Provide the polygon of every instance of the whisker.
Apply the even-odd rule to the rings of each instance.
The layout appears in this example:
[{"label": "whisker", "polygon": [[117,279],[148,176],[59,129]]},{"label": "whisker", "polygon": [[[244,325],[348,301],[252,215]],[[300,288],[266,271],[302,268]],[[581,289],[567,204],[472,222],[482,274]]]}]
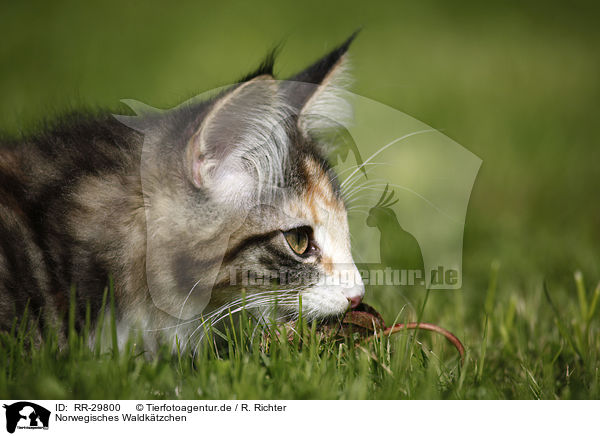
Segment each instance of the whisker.
[{"label": "whisker", "polygon": [[[347,184],[343,186],[339,185],[342,192],[343,193],[347,192],[349,189],[356,185],[356,183],[360,181],[362,173],[358,173],[346,179],[345,181]],[[375,168],[370,167],[372,168],[367,168],[366,172],[368,176]],[[389,165],[391,164],[383,163],[372,163],[373,165],[377,164],[384,165]],[[370,181],[370,179],[366,179],[361,181],[364,182],[362,183]]]},{"label": "whisker", "polygon": [[362,210],[348,210],[347,213],[350,214],[360,214],[364,215],[368,217],[369,215],[370,214],[366,211]]},{"label": "whisker", "polygon": [[[388,185],[411,193],[422,199],[436,210],[454,222],[458,223],[457,219],[449,215],[444,211],[434,204],[433,202],[422,195],[411,189],[402,185],[394,184],[390,184]],[[375,186],[371,186],[364,189],[366,190],[379,191]],[[385,186],[385,184],[381,184],[377,186]]]},{"label": "whisker", "polygon": [[[193,292],[194,290],[201,280],[202,279],[198,279],[198,281],[196,281],[188,293],[183,303],[182,302],[182,306],[178,316],[178,320],[182,318],[182,314],[186,304],[189,298]],[[177,330],[179,327],[179,325],[176,329],[175,336],[177,336]]]},{"label": "whisker", "polygon": [[372,186],[381,183],[383,183],[387,182],[383,179],[372,179],[361,184],[353,187],[347,191],[343,191],[344,197],[346,201],[350,201],[352,198],[354,194],[361,192],[364,188],[368,186]]},{"label": "whisker", "polygon": [[[295,296],[268,295],[270,296],[261,299],[257,298],[250,302],[252,304],[244,304],[243,298],[239,298],[227,305],[219,308],[209,314],[203,322],[198,326],[194,330],[188,337],[184,345],[184,349],[188,344],[202,327],[210,323],[210,325],[216,325],[224,319],[229,316],[244,310],[257,308],[268,305],[272,303],[279,307],[293,307],[297,299]],[[264,294],[270,294],[277,293],[281,294],[281,291],[267,292],[254,294],[264,297]],[[204,335],[200,336],[199,341],[201,341]],[[236,308],[234,307],[241,304],[241,307]]]},{"label": "whisker", "polygon": [[[359,167],[359,164],[355,165],[353,165],[347,168],[346,168],[338,173],[336,173],[334,177],[330,178],[330,182],[334,180],[335,177],[339,178],[341,175]],[[389,165],[391,166],[392,164],[380,162],[371,162],[373,163],[368,163],[364,166],[374,166],[385,165]],[[369,168],[367,168],[366,171],[368,173]],[[343,180],[345,181],[349,178],[347,178]],[[359,178],[361,174],[359,174]]]},{"label": "whisker", "polygon": [[[355,169],[351,176],[357,173],[364,165],[368,163],[374,158],[382,152],[391,146],[401,141],[413,136],[426,133],[436,132],[436,129],[424,129],[426,130],[421,130],[409,133],[388,143],[383,146],[378,150],[371,155],[368,159],[364,161],[362,165]],[[342,187],[346,184],[342,182],[341,187]]]},{"label": "whisker", "polygon": [[[181,326],[196,322],[206,315],[206,313],[195,318],[188,320],[183,321],[179,323],[169,326],[159,328],[151,329],[137,329],[144,332],[151,332],[162,331],[180,327]],[[228,307],[237,304],[234,302],[239,300],[235,300],[229,303],[225,306],[220,307],[209,313],[219,312],[226,309]],[[252,301],[251,298],[260,294],[259,293],[255,294],[251,294],[246,301]],[[239,301],[242,301],[240,297]],[[269,292],[271,291],[266,291]]]},{"label": "whisker", "polygon": [[[348,185],[340,186],[340,188],[342,192],[346,191],[356,184],[357,182],[361,180],[362,173],[358,173],[353,176],[349,176],[345,181]],[[372,171],[370,171],[376,169],[371,167],[372,168],[368,168],[364,171],[369,175],[370,175]],[[392,164],[384,163],[371,163],[368,165],[390,165]],[[366,179],[362,182],[369,181],[369,179],[368,178],[364,178]]]}]

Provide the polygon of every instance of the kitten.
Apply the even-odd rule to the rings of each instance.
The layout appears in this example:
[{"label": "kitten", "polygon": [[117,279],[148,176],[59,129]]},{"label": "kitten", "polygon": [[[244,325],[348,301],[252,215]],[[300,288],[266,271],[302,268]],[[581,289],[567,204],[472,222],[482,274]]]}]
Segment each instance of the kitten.
[{"label": "kitten", "polygon": [[[114,281],[115,311],[121,341],[133,327],[142,331],[149,342],[180,336],[188,343],[198,340],[202,319],[218,320],[223,314],[245,306],[264,318],[271,316],[274,303],[280,320],[298,317],[300,295],[303,315],[312,320],[338,316],[361,301],[365,289],[352,259],[345,206],[335,176],[326,159],[329,145],[322,133],[348,110],[348,104],[340,98],[338,86],[345,73],[346,52],[354,36],[288,81],[276,81],[273,76],[273,55],[241,82],[204,101],[193,100],[168,111],[160,111],[129,101],[137,116],[73,113],[54,125],[26,138],[3,140],[0,155],[0,329],[8,329],[27,309],[36,318],[39,337],[45,326],[63,324],[69,309],[70,289],[76,289],[76,326],[82,328],[88,304],[93,322],[97,322],[109,276]],[[248,283],[247,278],[264,278]]]}]

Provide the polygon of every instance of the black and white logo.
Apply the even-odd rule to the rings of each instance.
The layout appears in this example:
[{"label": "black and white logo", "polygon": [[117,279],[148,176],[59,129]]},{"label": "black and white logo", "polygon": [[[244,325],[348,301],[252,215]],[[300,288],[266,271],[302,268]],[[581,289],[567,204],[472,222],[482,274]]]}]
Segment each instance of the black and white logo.
[{"label": "black and white logo", "polygon": [[2,405],[6,410],[6,430],[10,433],[14,433],[16,429],[48,429],[50,416],[51,412],[43,407],[31,402],[22,401],[7,405]]}]

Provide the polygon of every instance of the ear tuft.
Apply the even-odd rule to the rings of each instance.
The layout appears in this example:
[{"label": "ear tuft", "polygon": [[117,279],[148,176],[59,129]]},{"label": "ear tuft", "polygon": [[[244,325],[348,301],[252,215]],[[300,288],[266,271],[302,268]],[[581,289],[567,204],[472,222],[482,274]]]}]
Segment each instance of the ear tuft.
[{"label": "ear tuft", "polygon": [[290,78],[289,80],[300,82],[316,84],[322,84],[336,66],[347,52],[350,46],[360,31],[360,29],[355,31],[352,35],[336,48],[301,72]]},{"label": "ear tuft", "polygon": [[336,48],[301,72],[290,78],[283,87],[288,102],[298,113],[297,125],[303,133],[309,136],[318,136],[319,131],[341,125],[348,125],[353,119],[352,107],[347,100],[348,95],[344,90],[349,87],[351,81],[348,72],[347,50],[359,31],[355,31],[352,35]]},{"label": "ear tuft", "polygon": [[243,77],[239,82],[245,82],[253,79],[260,76],[267,76],[273,78],[274,76],[274,66],[277,55],[280,49],[280,44],[269,51],[257,69]]},{"label": "ear tuft", "polygon": [[[328,54],[292,78],[287,87],[287,98],[298,111],[297,126],[306,135],[327,142],[326,137],[339,136],[335,131],[341,128],[347,127],[353,122],[353,111],[349,95],[346,90],[351,84],[347,54],[350,45],[360,31],[355,31],[348,39]],[[331,143],[326,146],[331,147]]]}]

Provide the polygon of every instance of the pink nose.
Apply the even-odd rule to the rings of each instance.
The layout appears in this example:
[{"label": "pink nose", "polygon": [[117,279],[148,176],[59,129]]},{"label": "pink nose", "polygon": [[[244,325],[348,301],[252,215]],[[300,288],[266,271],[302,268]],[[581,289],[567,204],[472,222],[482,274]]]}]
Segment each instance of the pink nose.
[{"label": "pink nose", "polygon": [[348,298],[348,300],[352,309],[354,309],[357,307],[358,307],[362,300],[362,297],[358,296],[350,298]]}]

